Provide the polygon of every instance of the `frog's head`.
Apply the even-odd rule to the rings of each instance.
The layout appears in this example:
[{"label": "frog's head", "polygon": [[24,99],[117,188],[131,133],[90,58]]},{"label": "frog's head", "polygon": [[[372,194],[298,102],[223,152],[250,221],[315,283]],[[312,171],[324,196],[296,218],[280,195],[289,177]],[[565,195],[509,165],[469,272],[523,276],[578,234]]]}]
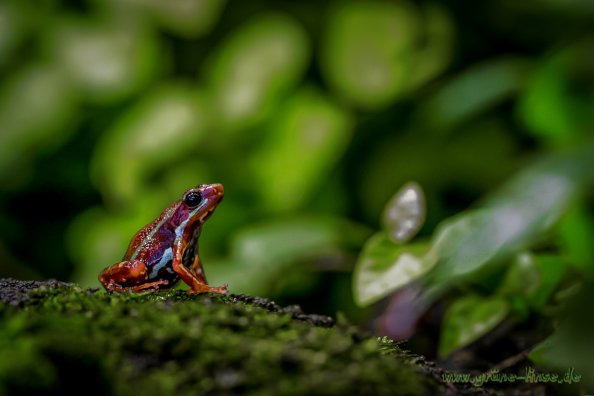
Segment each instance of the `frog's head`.
[{"label": "frog's head", "polygon": [[181,201],[183,206],[189,213],[189,217],[193,222],[204,223],[208,217],[212,214],[217,206],[223,198],[224,192],[224,188],[222,184],[202,184],[185,192]]}]

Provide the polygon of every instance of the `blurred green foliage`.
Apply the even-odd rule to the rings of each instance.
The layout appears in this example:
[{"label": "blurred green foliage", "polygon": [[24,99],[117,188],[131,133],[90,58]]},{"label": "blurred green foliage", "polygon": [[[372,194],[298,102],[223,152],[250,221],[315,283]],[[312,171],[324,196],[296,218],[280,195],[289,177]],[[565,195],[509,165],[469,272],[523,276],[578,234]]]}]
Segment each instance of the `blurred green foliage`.
[{"label": "blurred green foliage", "polygon": [[[530,312],[544,315],[558,293],[594,276],[592,180],[594,151],[594,15],[588,1],[491,1],[475,3],[458,0],[313,2],[190,0],[4,0],[0,5],[0,276],[72,279],[86,286],[97,286],[96,276],[102,268],[119,260],[132,235],[189,187],[201,183],[222,182],[227,196],[201,236],[201,251],[210,283],[229,283],[231,290],[291,299],[325,312],[340,310],[363,321],[372,311],[355,308],[349,282],[354,269],[355,301],[364,305],[390,295],[397,289],[420,281],[429,300],[458,293],[459,299],[446,311],[440,351],[443,355],[471,342],[511,315],[520,323]],[[409,228],[419,236],[407,245],[389,238],[404,221],[381,218],[387,201],[410,180],[418,183],[423,193],[423,224]],[[476,331],[464,335],[458,332],[473,325]]]}]

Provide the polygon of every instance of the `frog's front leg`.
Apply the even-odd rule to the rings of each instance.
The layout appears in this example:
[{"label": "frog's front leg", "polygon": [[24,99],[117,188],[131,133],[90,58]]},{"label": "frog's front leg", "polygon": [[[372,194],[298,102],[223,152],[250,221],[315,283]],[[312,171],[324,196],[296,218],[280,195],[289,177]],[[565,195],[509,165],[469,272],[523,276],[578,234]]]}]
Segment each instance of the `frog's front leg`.
[{"label": "frog's front leg", "polygon": [[164,285],[170,283],[166,280],[160,280],[146,283],[148,276],[148,272],[145,264],[141,261],[137,260],[131,261],[123,261],[106,268],[99,276],[99,280],[106,289],[111,292],[118,291],[126,291],[131,290],[135,292],[139,292],[148,289],[157,289],[159,285]]},{"label": "frog's front leg", "polygon": [[[175,239],[174,248],[175,253],[172,265],[173,269],[180,277],[184,282],[190,286],[189,293],[203,293],[210,292],[222,294],[227,294],[227,284],[219,287],[210,287],[207,283],[202,270],[200,260],[196,254],[193,269],[197,272],[190,271],[187,267],[183,265],[182,258],[185,247],[180,237]],[[197,265],[200,269],[200,272],[196,271]]]}]

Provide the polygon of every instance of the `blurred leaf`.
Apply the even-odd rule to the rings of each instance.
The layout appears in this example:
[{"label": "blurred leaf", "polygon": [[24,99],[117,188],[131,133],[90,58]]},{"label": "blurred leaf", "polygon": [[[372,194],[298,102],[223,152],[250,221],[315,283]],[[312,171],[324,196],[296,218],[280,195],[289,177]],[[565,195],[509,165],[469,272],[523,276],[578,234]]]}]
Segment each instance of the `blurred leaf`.
[{"label": "blurred leaf", "polygon": [[340,3],[332,10],[325,34],[321,56],[321,68],[325,78],[334,89],[357,106],[369,109],[376,109],[387,105],[397,97],[425,82],[441,71],[448,61],[451,44],[452,25],[443,11],[435,5],[429,6],[423,15],[408,2],[401,1],[396,3],[380,2],[356,2]]},{"label": "blurred leaf", "polygon": [[180,157],[198,148],[198,144],[210,126],[207,102],[199,93],[180,85],[168,85],[155,89],[125,113],[110,130],[103,135],[96,148],[92,161],[92,176],[95,184],[109,203],[126,204],[136,199],[138,192],[151,176],[168,164],[178,161]]},{"label": "blurred leaf", "polygon": [[27,15],[28,7],[21,1],[5,1],[0,2],[0,67],[6,65],[14,52],[24,40],[29,26]]},{"label": "blurred leaf", "polygon": [[70,135],[73,131],[72,127],[76,119],[77,108],[71,86],[67,77],[49,65],[41,63],[34,66],[26,67],[9,78],[0,90],[0,175],[17,178],[23,176],[19,172],[22,162],[41,153],[45,153],[60,146]]},{"label": "blurred leaf", "polygon": [[551,255],[535,255],[535,261],[540,277],[539,285],[534,292],[529,294],[529,300],[528,300],[532,307],[539,308],[543,307],[549,300],[551,295],[557,290],[567,271],[567,266],[559,256]]},{"label": "blurred leaf", "polygon": [[574,141],[579,136],[588,131],[591,133],[594,123],[592,108],[594,104],[594,91],[591,82],[594,77],[594,62],[591,55],[594,50],[594,39],[587,39],[579,42],[565,48],[539,63],[539,67],[535,72],[519,102],[519,114],[531,133],[545,142],[554,145],[565,145]]},{"label": "blurred leaf", "polygon": [[440,273],[445,281],[446,273],[457,276],[480,267],[493,258],[510,239],[501,232],[494,232],[501,228],[505,228],[507,224],[499,223],[505,219],[500,219],[495,213],[487,210],[472,210],[445,220],[438,227],[434,235],[434,240],[430,254],[440,259],[439,268],[435,270]]},{"label": "blurred leaf", "polygon": [[129,21],[137,21],[145,20],[160,27],[178,37],[186,39],[194,39],[203,36],[212,30],[224,8],[226,0],[177,0],[173,1],[157,0],[91,0],[101,13],[111,15],[115,18],[119,18]]},{"label": "blurred leaf", "polygon": [[577,205],[570,210],[560,223],[559,231],[561,242],[565,252],[569,257],[571,263],[579,270],[581,274],[589,278],[590,280],[594,280],[594,247],[592,243],[592,237],[594,234],[594,224],[591,216],[583,205]]},{"label": "blurred leaf", "polygon": [[421,5],[421,10],[424,30],[420,39],[421,44],[417,43],[418,47],[415,53],[415,66],[411,71],[409,84],[411,89],[417,88],[441,73],[449,63],[452,56],[452,48],[454,45],[454,23],[451,18],[444,9],[434,3],[426,3]]},{"label": "blurred leaf", "polygon": [[557,331],[552,335],[536,346],[529,355],[529,359],[538,365],[545,368],[556,370],[561,373],[567,373],[569,369],[574,376],[572,377],[575,382],[581,382],[585,386],[594,387],[594,372],[591,359],[594,349],[591,340],[591,332],[586,339],[582,336],[579,340],[575,336],[564,329]]},{"label": "blurred leaf", "polygon": [[487,109],[491,108],[510,98],[523,87],[528,71],[527,61],[519,58],[505,57],[506,58],[493,59],[474,65],[451,79],[432,96],[419,110],[418,121],[424,124],[428,124],[431,128],[447,130],[457,126]]},{"label": "blurred leaf", "polygon": [[535,262],[534,256],[528,252],[523,252],[516,255],[506,272],[505,277],[498,290],[498,294],[511,296],[515,296],[519,295],[524,297],[533,294],[538,290],[541,281],[541,277]]},{"label": "blurred leaf", "polygon": [[446,311],[442,326],[441,336],[439,344],[438,352],[441,357],[445,357],[455,350],[466,346],[486,334],[498,325],[508,315],[508,305],[505,300],[497,297],[486,298],[478,296],[469,295],[459,299],[450,306]]},{"label": "blurred leaf", "polygon": [[546,63],[536,71],[524,95],[520,97],[519,111],[522,118],[529,128],[530,132],[549,141],[566,141],[576,130],[575,121],[571,114],[571,105],[564,96],[564,75],[558,64]]},{"label": "blurred leaf", "polygon": [[352,132],[352,120],[349,114],[332,102],[315,88],[304,88],[295,94],[284,107],[280,109],[270,128],[270,134],[255,155],[253,161],[253,169],[259,184],[258,192],[267,208],[280,211],[294,209],[306,202],[319,187],[343,154],[351,138]]},{"label": "blurred leaf", "polygon": [[231,249],[231,258],[222,261],[211,260],[212,264],[207,269],[210,283],[228,282],[234,292],[258,295],[270,290],[271,284],[294,264],[342,249],[360,246],[369,234],[367,229],[349,221],[337,218],[311,215],[300,215],[300,216],[277,218],[243,228],[232,236]]},{"label": "blurred leaf", "polygon": [[184,38],[194,38],[203,35],[212,29],[218,18],[225,4],[226,0],[178,0],[174,1],[152,0],[145,0],[152,13],[152,17],[162,26],[168,30]]},{"label": "blurred leaf", "polygon": [[414,237],[422,226],[425,218],[426,210],[426,205],[424,193],[420,185],[415,182],[409,182],[397,191],[387,204],[382,216],[383,227],[392,241],[400,244],[405,243]]},{"label": "blurred leaf", "polygon": [[585,283],[579,292],[568,305],[569,309],[564,318],[554,333],[533,349],[529,356],[530,360],[543,367],[564,372],[572,368],[577,375],[581,376],[580,381],[585,387],[594,388],[594,367],[591,362],[594,355],[594,343],[592,337],[594,330],[594,322],[589,314],[594,300],[594,286],[590,283]]},{"label": "blurred leaf", "polygon": [[123,21],[109,20],[86,20],[69,17],[57,22],[52,32],[48,35],[47,50],[53,55],[60,66],[70,79],[79,89],[86,99],[99,103],[109,103],[119,101],[132,95],[148,84],[162,63],[159,57],[158,43],[153,33],[141,25],[130,20]]},{"label": "blurred leaf", "polygon": [[321,60],[322,70],[327,81],[342,95],[362,107],[373,108],[384,106],[404,90],[409,77],[407,73],[409,65],[412,61],[410,57],[414,40],[418,35],[418,15],[408,2],[393,3],[381,2],[352,2],[350,3],[341,3],[334,9],[328,22]]},{"label": "blurred leaf", "polygon": [[367,241],[356,265],[353,277],[353,291],[355,302],[360,306],[366,306],[382,298],[411,282],[418,279],[432,268],[434,262],[422,258],[428,248],[427,243],[418,243],[404,246],[398,245],[391,241],[385,233],[381,232],[376,234]]},{"label": "blurred leaf", "polygon": [[276,104],[299,81],[303,74],[310,56],[310,49],[306,32],[297,22],[287,15],[275,13],[259,16],[242,25],[231,34],[213,56],[208,66],[208,75],[211,84],[214,104],[218,114],[218,120],[222,128],[234,131],[251,127],[262,121],[273,112]]},{"label": "blurred leaf", "polygon": [[591,145],[586,145],[557,156],[552,156],[526,169],[511,180],[488,199],[482,209],[469,212],[444,221],[436,231],[431,252],[440,260],[434,272],[438,282],[449,283],[478,269],[497,258],[503,258],[528,245],[559,220],[586,185],[594,182],[594,158]]},{"label": "blurred leaf", "polygon": [[542,308],[548,301],[553,292],[555,291],[567,269],[566,266],[558,256],[550,255],[535,255],[525,252],[517,255],[510,267],[507,271],[504,279],[498,290],[498,294],[505,295],[511,298],[522,298],[530,306],[537,309]]}]

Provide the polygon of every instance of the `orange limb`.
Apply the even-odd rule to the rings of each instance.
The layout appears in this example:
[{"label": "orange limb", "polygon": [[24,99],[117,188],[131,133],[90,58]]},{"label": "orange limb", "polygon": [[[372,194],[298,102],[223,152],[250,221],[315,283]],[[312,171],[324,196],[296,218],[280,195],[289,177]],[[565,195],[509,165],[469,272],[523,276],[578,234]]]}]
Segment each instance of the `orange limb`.
[{"label": "orange limb", "polygon": [[204,293],[209,292],[223,294],[227,294],[227,284],[219,287],[211,287],[207,284],[199,257],[196,255],[191,272],[182,262],[183,252],[186,246],[180,239],[176,239],[174,243],[174,250],[175,252],[172,265],[173,269],[186,284],[190,286],[188,293]]}]

